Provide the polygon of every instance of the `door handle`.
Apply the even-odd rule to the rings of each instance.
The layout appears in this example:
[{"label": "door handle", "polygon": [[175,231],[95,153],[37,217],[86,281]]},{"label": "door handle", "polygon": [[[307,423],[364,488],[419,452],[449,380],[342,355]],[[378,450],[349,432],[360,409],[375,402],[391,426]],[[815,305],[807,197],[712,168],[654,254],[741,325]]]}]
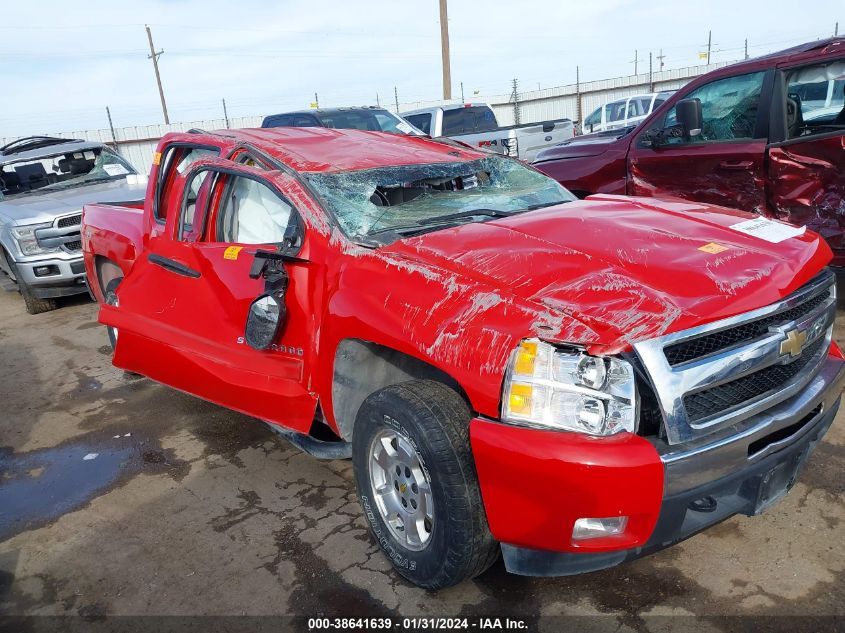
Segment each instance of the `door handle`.
[{"label": "door handle", "polygon": [[734,171],[748,171],[752,169],[754,164],[753,161],[748,160],[746,161],[739,161],[735,162],[725,161],[719,163],[718,168],[723,170]]},{"label": "door handle", "polygon": [[148,257],[149,261],[171,272],[184,276],[194,278],[198,278],[202,275],[200,272],[190,268],[180,262],[155,254],[150,254]]}]

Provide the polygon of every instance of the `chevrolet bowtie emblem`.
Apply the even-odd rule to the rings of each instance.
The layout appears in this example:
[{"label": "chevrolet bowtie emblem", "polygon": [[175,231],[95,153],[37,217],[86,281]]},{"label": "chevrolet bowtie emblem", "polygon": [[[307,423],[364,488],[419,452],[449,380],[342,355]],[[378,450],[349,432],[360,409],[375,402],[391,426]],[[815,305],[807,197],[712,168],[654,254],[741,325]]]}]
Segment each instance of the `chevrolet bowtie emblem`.
[{"label": "chevrolet bowtie emblem", "polygon": [[786,332],[787,338],[780,345],[780,354],[784,355],[788,354],[792,357],[796,357],[800,355],[807,338],[807,333],[804,331],[794,329]]}]

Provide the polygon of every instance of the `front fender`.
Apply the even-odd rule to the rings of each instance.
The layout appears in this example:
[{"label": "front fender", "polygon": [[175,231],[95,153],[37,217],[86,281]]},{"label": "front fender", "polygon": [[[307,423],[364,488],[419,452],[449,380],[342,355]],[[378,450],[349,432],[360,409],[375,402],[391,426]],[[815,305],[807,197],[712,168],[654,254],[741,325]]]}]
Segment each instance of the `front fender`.
[{"label": "front fender", "polygon": [[[502,381],[511,354],[521,339],[531,337],[565,340],[567,328],[583,328],[583,324],[550,313],[548,309],[522,301],[502,289],[429,264],[425,265],[390,254],[363,249],[341,259],[327,287],[333,288],[326,301],[320,348],[321,359],[333,359],[340,343],[348,339],[367,341],[418,359],[452,378],[466,395],[474,411],[493,418],[498,417]],[[319,367],[318,388],[325,413],[330,416],[333,375],[332,362],[322,362]]]}]

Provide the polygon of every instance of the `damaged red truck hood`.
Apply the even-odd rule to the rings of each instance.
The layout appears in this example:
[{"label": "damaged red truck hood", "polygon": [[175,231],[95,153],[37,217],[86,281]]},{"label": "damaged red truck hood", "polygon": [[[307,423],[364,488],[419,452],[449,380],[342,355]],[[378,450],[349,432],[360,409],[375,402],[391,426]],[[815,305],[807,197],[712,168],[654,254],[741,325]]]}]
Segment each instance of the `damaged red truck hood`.
[{"label": "damaged red truck hood", "polygon": [[401,240],[380,250],[432,268],[448,271],[474,283],[488,292],[491,288],[511,302],[525,302],[580,322],[591,341],[569,341],[622,350],[634,342],[706,323],[770,304],[797,289],[815,275],[832,259],[830,249],[816,233],[808,232],[775,244],[728,228],[755,215],[687,201],[602,195],[545,209],[519,214],[513,217],[473,223]]}]

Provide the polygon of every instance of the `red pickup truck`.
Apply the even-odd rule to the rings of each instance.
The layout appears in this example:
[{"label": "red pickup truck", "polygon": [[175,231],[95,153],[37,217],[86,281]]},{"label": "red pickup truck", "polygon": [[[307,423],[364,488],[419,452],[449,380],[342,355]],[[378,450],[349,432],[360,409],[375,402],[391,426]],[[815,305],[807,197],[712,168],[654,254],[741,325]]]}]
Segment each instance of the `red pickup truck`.
[{"label": "red pickup truck", "polygon": [[352,130],[280,128],[169,134],[158,144],[144,206],[86,205],[82,236],[87,274],[114,346],[114,365],[266,421],[302,449],[322,458],[352,458],[360,501],[375,538],[400,574],[426,588],[444,587],[479,574],[502,552],[508,571],[534,575],[570,574],[607,567],[672,544],[736,513],[757,514],[783,496],[838,411],[845,373],[844,357],[831,338],[836,302],[829,247],[815,234],[749,214],[695,203],[604,195],[581,202],[555,181],[514,159],[479,152],[451,142]]},{"label": "red pickup truck", "polygon": [[[595,192],[645,196],[673,196],[745,210],[806,226],[822,234],[834,251],[834,265],[845,266],[845,37],[814,42],[712,71],[693,81],[673,95],[638,126],[578,138],[540,153],[534,164],[582,198]],[[683,107],[690,101],[698,102],[698,114]]]}]

